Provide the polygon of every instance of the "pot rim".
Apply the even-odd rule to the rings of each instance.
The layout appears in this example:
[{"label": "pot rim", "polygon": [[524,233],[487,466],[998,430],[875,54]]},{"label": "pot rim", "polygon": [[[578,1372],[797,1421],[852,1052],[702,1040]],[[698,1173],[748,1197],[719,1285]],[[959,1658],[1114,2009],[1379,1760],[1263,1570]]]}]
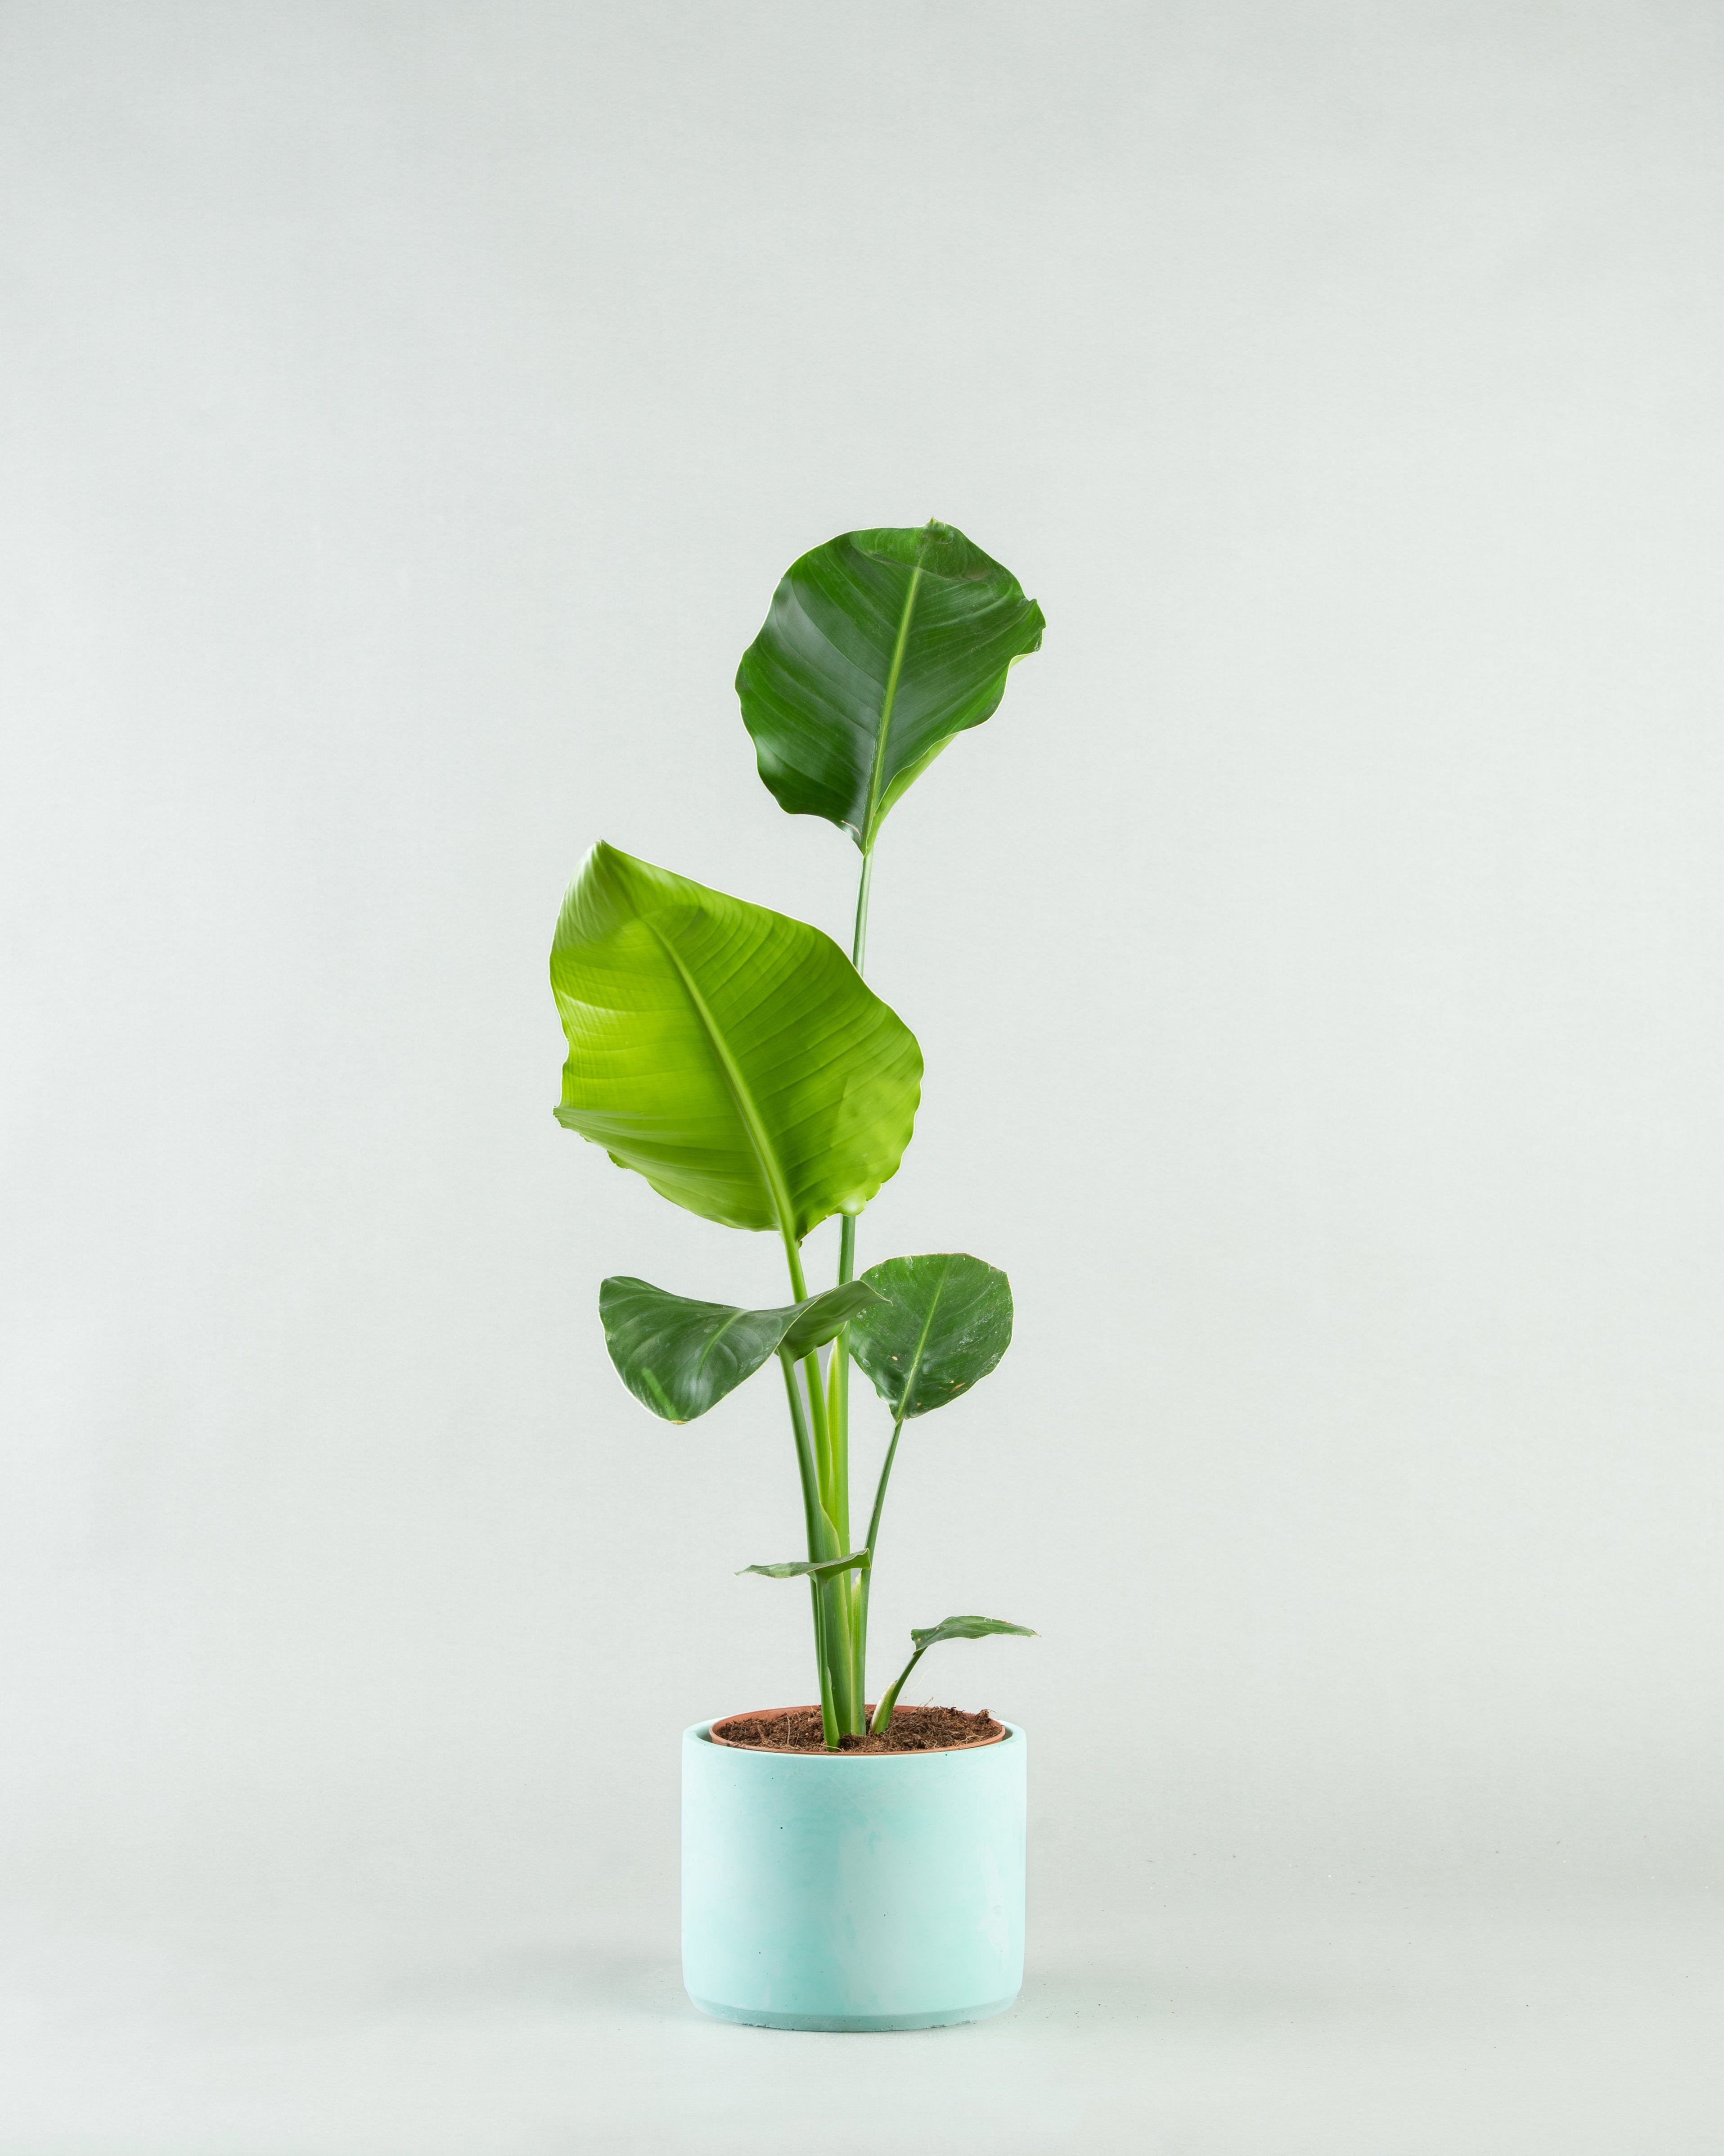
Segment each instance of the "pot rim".
[{"label": "pot rim", "polygon": [[947,1744],[924,1747],[920,1752],[870,1753],[859,1750],[850,1752],[793,1752],[736,1743],[717,1733],[723,1725],[741,1719],[766,1718],[794,1712],[820,1712],[818,1702],[759,1710],[736,1710],[695,1726],[698,1735],[718,1748],[732,1749],[775,1760],[865,1760],[877,1763],[888,1759],[910,1760],[962,1751],[986,1749],[1003,1744],[1018,1734],[1017,1727],[996,1716],[991,1718],[999,1725],[999,1733]]}]

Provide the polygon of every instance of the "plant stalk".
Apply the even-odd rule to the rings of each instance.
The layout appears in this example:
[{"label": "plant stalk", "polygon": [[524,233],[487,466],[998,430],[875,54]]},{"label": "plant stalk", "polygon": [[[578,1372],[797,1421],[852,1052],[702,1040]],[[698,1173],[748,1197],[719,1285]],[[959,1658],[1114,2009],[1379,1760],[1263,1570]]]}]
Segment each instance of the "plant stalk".
[{"label": "plant stalk", "polygon": [[[829,1545],[809,1549],[811,1558],[840,1555],[848,1550],[848,1475],[841,1483],[836,1478],[824,1382],[817,1351],[811,1351],[801,1364],[808,1401],[807,1421],[803,1427],[813,1468],[818,1527],[831,1538]],[[864,1704],[854,1679],[854,1599],[846,1576],[838,1575],[813,1587],[820,1614],[817,1631],[821,1667],[828,1675],[832,1707],[839,1732],[862,1734]],[[798,1249],[788,1234],[783,1240],[794,1300],[806,1300],[808,1291]],[[801,1398],[786,1365],[795,1413],[801,1410]]]},{"label": "plant stalk", "polygon": [[[870,1568],[859,1575],[855,1625],[859,1659],[865,1655],[873,1555],[876,1544],[886,1491],[905,1419],[901,1413],[895,1420],[891,1439],[877,1485],[865,1546],[870,1555]],[[864,1696],[859,1676],[857,1686],[859,1697]],[[890,1722],[890,1704],[886,1702],[887,1718]],[[885,1727],[876,1716],[875,1727]],[[896,1697],[895,1687],[890,1697]]]},{"label": "plant stalk", "polygon": [[853,937],[853,964],[859,975],[863,975],[873,860],[871,847],[863,854]]},{"label": "plant stalk", "polygon": [[816,1640],[823,1743],[827,1751],[839,1751],[840,1732],[830,1671],[830,1660],[827,1649],[823,1583],[811,1581],[813,1615]]},{"label": "plant stalk", "polygon": [[[849,1549],[849,1481],[848,1439],[848,1353],[844,1334],[835,1340],[827,1373],[829,1447],[832,1471],[827,1506],[837,1537],[839,1553]],[[862,1650],[857,1625],[859,1606],[854,1574],[835,1575],[825,1584],[829,1599],[842,1609],[846,1660],[843,1721],[844,1728],[859,1736],[865,1727],[865,1708],[862,1683]]]},{"label": "plant stalk", "polygon": [[[829,1438],[834,1471],[834,1488],[840,1517],[836,1522],[840,1552],[849,1548],[849,1385],[850,1362],[847,1327],[834,1340],[831,1358],[829,1410]],[[834,1582],[848,1605],[850,1705],[854,1719],[848,1726],[861,1734],[865,1714],[865,1663],[869,1573]],[[873,859],[871,844],[863,851],[854,927],[852,959],[859,977],[864,973]],[[845,1214],[840,1223],[838,1283],[844,1285],[854,1278],[856,1215]]]},{"label": "plant stalk", "polygon": [[880,1734],[889,1729],[896,1702],[903,1686],[913,1671],[925,1650],[919,1647],[913,1654],[897,1679],[890,1687],[879,1703],[870,1725],[871,1733]]},{"label": "plant stalk", "polygon": [[[825,1546],[832,1530],[820,1502],[818,1479],[808,1425],[792,1360],[781,1354],[795,1442],[804,1507],[809,1559],[818,1562],[844,1553],[841,1545]],[[810,1579],[824,1740],[827,1750],[837,1750],[839,1731],[829,1661],[822,1583]]]}]

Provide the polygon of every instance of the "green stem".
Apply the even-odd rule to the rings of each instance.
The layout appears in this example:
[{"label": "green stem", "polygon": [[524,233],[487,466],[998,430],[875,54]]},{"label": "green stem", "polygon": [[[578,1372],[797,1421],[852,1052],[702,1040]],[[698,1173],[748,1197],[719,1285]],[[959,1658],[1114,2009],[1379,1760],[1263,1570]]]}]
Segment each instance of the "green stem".
[{"label": "green stem", "polygon": [[[906,592],[882,700],[880,716],[858,842],[862,859],[854,920],[852,961],[859,977],[864,973],[874,850],[883,795],[888,744],[899,681],[924,571],[918,560]],[[865,1698],[866,1632],[873,1535],[877,1529],[885,1482],[901,1427],[901,1416],[896,1424],[877,1495],[869,1543],[870,1564],[853,1588],[847,1580],[847,1607],[852,1611],[850,1676],[859,1730]],[[839,1550],[848,1549],[848,1436],[849,1354],[847,1332],[841,1332],[834,1343],[831,1425],[834,1464],[842,1463],[845,1539]],[[841,1285],[854,1277],[855,1219],[847,1214],[841,1224],[839,1281]]]},{"label": "green stem", "polygon": [[[878,1482],[867,1540],[864,1546],[870,1553],[871,1571],[872,1558],[879,1530],[886,1491],[904,1422],[901,1412],[895,1420],[892,1436]],[[865,1590],[868,1577],[865,1574],[863,1583]]]},{"label": "green stem", "polygon": [[[859,1735],[862,1733],[863,1703],[854,1685],[854,1604],[847,1574],[834,1574],[820,1584],[824,1614],[824,1662],[831,1675],[834,1707],[840,1731]],[[842,1544],[834,1547],[834,1554],[843,1554]]]},{"label": "green stem", "polygon": [[[829,1431],[834,1493],[841,1517],[837,1522],[840,1551],[849,1549],[849,1383],[850,1360],[846,1328],[834,1342],[830,1373]],[[869,1573],[835,1583],[849,1606],[850,1657],[849,1674],[853,1730],[860,1734],[865,1714],[865,1666]],[[872,846],[863,852],[853,935],[853,963],[859,977],[864,971],[873,860]],[[839,1286],[854,1279],[856,1215],[846,1214],[841,1219],[838,1276]]]},{"label": "green stem", "polygon": [[[841,1575],[814,1586],[822,1614],[818,1630],[821,1668],[829,1674],[832,1704],[840,1731],[860,1735],[865,1707],[854,1677],[854,1604],[847,1578]],[[832,1538],[829,1546],[808,1551],[813,1558],[839,1555],[848,1551],[848,1475],[840,1483],[835,1474],[824,1387],[817,1351],[809,1353],[801,1365],[807,1390],[808,1448],[813,1470],[818,1523]],[[799,1250],[788,1233],[782,1237],[794,1300],[804,1301],[808,1293]],[[791,1391],[799,1410],[800,1401],[793,1379]]]},{"label": "green stem", "polygon": [[[822,1502],[836,1529],[842,1536],[849,1523],[839,1517],[839,1512],[848,1513],[847,1491],[842,1506],[834,1506],[835,1489],[832,1471],[832,1453],[824,1379],[820,1368],[818,1351],[811,1351],[803,1361],[815,1459],[819,1467]],[[799,1250],[788,1232],[782,1237],[794,1300],[798,1302],[807,1299],[808,1292]],[[849,1546],[839,1541],[838,1554]]]},{"label": "green stem", "polygon": [[863,854],[853,937],[853,964],[859,975],[863,975],[873,860],[872,847]]},{"label": "green stem", "polygon": [[[870,1553],[870,1568],[859,1576],[855,1631],[859,1653],[865,1654],[872,1566],[886,1491],[905,1419],[901,1414],[895,1420],[892,1436],[878,1482],[865,1546]],[[887,1703],[887,1717],[890,1721],[890,1702]],[[859,1678],[859,1696],[863,1690]],[[895,1698],[895,1688],[890,1697]]]},{"label": "green stem", "polygon": [[[794,1435],[804,1507],[808,1555],[814,1561],[844,1553],[841,1545],[828,1548],[825,1539],[832,1530],[820,1504],[818,1480],[808,1425],[793,1363],[788,1357],[781,1356]],[[827,1749],[837,1749],[839,1732],[829,1663],[821,1584],[810,1580],[824,1739]]]},{"label": "green stem", "polygon": [[839,1751],[840,1730],[830,1671],[830,1660],[827,1651],[823,1584],[811,1580],[813,1615],[816,1638],[823,1743],[827,1750]]},{"label": "green stem", "polygon": [[[840,1553],[849,1549],[849,1476],[848,1435],[848,1348],[842,1333],[834,1343],[828,1373],[829,1439],[832,1471],[828,1510],[833,1520]],[[829,1595],[843,1607],[846,1650],[844,1728],[861,1735],[865,1720],[861,1639],[858,1628],[859,1593],[854,1575],[840,1575],[829,1582]]]},{"label": "green stem", "polygon": [[895,1707],[903,1686],[916,1666],[925,1650],[919,1648],[912,1655],[903,1671],[880,1702],[870,1725],[871,1733],[883,1733],[890,1727]]}]

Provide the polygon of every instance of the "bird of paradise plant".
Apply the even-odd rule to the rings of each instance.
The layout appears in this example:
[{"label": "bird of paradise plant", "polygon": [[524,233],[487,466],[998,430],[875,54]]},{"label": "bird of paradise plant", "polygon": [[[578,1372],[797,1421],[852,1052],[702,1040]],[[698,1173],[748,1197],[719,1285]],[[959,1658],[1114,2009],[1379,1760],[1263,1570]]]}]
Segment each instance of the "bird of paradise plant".
[{"label": "bird of paradise plant", "polygon": [[[606,1279],[598,1300],[607,1347],[623,1382],[653,1414],[677,1423],[701,1415],[774,1357],[781,1366],[801,1486],[808,1556],[745,1571],[809,1581],[824,1743],[829,1750],[864,1734],[869,1595],[888,1485],[906,1424],[960,1396],[997,1366],[1010,1341],[1013,1309],[1005,1273],[961,1252],[890,1258],[856,1275],[857,1218],[900,1164],[918,1106],[923,1059],[912,1033],[864,980],[871,882],[878,842],[890,810],[950,742],[998,709],[1011,665],[1040,646],[1044,616],[1009,572],[950,525],[850,531],[799,557],[778,583],[765,624],[741,660],[736,684],[762,779],[787,813],[822,816],[850,834],[861,859],[850,957],[818,929],[598,844],[565,899],[552,949],[551,979],[569,1047],[557,1118],[669,1199],[706,1219],[782,1239],[793,1301],[760,1311],[689,1299],[630,1277]],[[891,1427],[866,1532],[857,1543],[851,1525],[849,1366],[854,1360],[890,1410]],[[910,1671],[933,1645],[1028,1628],[971,1614],[913,1631],[911,1661],[880,1696],[869,1728],[883,1733]],[[834,1213],[841,1219],[836,1284],[810,1294],[801,1257],[805,1237]]]}]

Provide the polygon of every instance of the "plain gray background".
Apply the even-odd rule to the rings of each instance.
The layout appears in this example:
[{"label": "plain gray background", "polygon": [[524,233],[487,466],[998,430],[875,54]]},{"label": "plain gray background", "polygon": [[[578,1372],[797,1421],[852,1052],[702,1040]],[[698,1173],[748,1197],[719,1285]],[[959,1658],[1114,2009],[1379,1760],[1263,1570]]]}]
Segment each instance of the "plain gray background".
[{"label": "plain gray background", "polygon": [[[557,904],[601,835],[675,870],[847,932],[854,849],[824,824],[784,816],[759,783],[730,687],[774,584],[798,552],[854,526],[939,515],[1007,562],[1044,606],[1044,649],[893,814],[880,853],[870,974],[928,1065],[917,1135],[864,1222],[864,1262],[897,1250],[965,1248],[1010,1272],[1016,1340],[998,1374],[911,1434],[894,1486],[875,1591],[880,1662],[912,1625],[981,1608],[1035,1625],[1034,1640],[945,1649],[928,1686],[1029,1727],[1034,1743],[1033,1972],[1101,1956],[1113,2094],[983,2118],[993,2147],[1110,2146],[1185,2072],[1192,2107],[1168,2147],[1233,2148],[1203,2092],[1242,2104],[1237,2146],[1304,2148],[1291,2097],[1264,2096],[1219,2023],[1213,2073],[1135,2020],[1169,1940],[1208,1957],[1201,1998],[1246,2004],[1344,1994],[1327,1917],[1276,1932],[1263,1911],[1417,1907],[1383,1941],[1470,1939],[1498,1906],[1544,1942],[1528,1965],[1568,1969],[1574,1911],[1633,1907],[1665,1943],[1716,1905],[1722,1502],[1720,551],[1723,21],[1706,5],[13,5],[0,14],[0,238],[4,238],[4,1490],[0,1498],[0,1864],[28,2060],[7,2149],[582,2146],[572,2112],[516,2114],[475,2066],[475,2118],[425,2092],[440,2046],[398,2072],[428,2109],[417,2126],[358,2068],[281,2066],[278,2088],[324,2071],[326,2110],[151,2079],[152,2037],[80,2112],[75,2063],[172,1990],[165,1941],[365,1934],[391,1968],[439,1965],[413,1942],[607,1938],[595,1964],[548,1998],[682,2030],[675,1956],[676,1736],[689,1721],[808,1693],[806,1609],[735,1568],[794,1553],[799,1505],[780,1403],[752,1387],[687,1430],[656,1424],[611,1373],[595,1321],[611,1270],[721,1300],[779,1301],[771,1240],[681,1214],[556,1127],[561,1044],[544,961]],[[624,2045],[582,2071],[616,2145],[681,2146],[747,2033],[618,2094]],[[1638,2076],[1595,2061],[1561,2131],[1486,2103],[1465,2144],[1575,2150],[1694,2074],[1674,2052]],[[1379,2118],[1368,2145],[1446,2149],[1442,2102],[1388,2075]],[[1378,2117],[1347,2076],[1345,2017],[1317,2149]],[[1651,2148],[1721,2145],[1673,2112]]]}]

